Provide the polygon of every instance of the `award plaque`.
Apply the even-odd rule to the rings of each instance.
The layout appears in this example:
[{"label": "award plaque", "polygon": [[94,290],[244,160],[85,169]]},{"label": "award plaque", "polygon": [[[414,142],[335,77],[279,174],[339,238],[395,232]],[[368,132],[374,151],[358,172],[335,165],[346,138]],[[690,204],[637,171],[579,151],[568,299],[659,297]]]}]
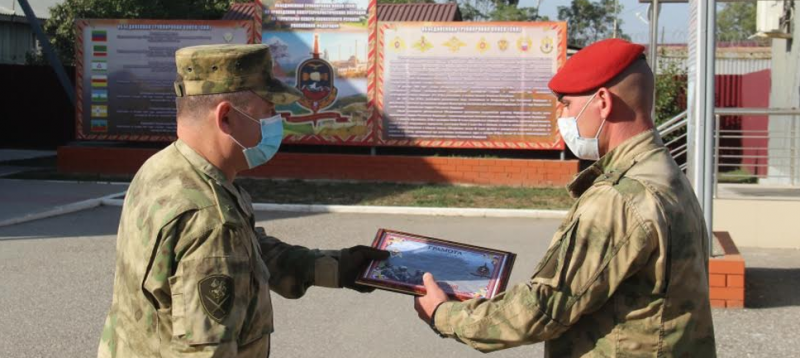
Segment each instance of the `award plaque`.
[{"label": "award plaque", "polygon": [[390,252],[390,257],[386,260],[371,262],[359,276],[356,282],[360,284],[397,292],[414,295],[424,295],[426,291],[422,282],[422,277],[425,272],[430,272],[443,290],[453,299],[464,300],[475,298],[491,298],[505,290],[516,255],[508,252],[384,229],[379,229],[372,246]]}]

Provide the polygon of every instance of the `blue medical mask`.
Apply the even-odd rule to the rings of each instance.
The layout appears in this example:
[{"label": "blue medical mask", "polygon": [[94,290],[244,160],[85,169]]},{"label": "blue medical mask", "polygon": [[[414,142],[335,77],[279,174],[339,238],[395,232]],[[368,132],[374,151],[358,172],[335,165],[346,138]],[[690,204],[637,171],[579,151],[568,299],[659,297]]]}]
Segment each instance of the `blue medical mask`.
[{"label": "blue medical mask", "polygon": [[232,136],[229,135],[239,146],[243,148],[243,152],[249,168],[252,169],[266,163],[277,153],[283,138],[283,122],[282,117],[278,114],[274,116],[257,120],[238,109],[231,107],[249,119],[254,121],[260,124],[261,134],[261,141],[254,147],[248,148],[244,146]]}]

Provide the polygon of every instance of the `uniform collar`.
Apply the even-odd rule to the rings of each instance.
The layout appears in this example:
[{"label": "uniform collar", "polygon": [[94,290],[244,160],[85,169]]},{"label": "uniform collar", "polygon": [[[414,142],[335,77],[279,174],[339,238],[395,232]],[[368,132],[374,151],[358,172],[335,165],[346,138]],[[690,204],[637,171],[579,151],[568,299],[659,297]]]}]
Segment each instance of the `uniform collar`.
[{"label": "uniform collar", "polygon": [[573,181],[566,187],[572,197],[576,198],[580,196],[590,187],[594,184],[599,177],[603,176],[603,179],[613,179],[618,180],[629,169],[637,162],[637,159],[641,154],[664,146],[660,136],[654,128],[636,135],[630,138],[609,152],[589,167],[577,175]]},{"label": "uniform collar", "polygon": [[182,140],[178,139],[174,144],[177,149],[187,160],[193,168],[220,183],[227,183],[227,178],[223,172],[212,164],[205,158],[184,142]]},{"label": "uniform collar", "polygon": [[175,147],[190,164],[193,168],[211,180],[215,181],[218,185],[226,189],[235,199],[241,211],[252,217],[252,214],[250,198],[243,194],[237,185],[229,183],[225,174],[220,169],[216,167],[182,140],[179,139],[173,143]]}]

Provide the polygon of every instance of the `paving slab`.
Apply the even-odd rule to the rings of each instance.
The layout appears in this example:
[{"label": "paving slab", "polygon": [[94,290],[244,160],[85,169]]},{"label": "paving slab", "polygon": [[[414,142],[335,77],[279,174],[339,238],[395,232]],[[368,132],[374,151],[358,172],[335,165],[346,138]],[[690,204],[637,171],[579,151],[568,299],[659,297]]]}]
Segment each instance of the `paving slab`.
[{"label": "paving slab", "polygon": [[0,149],[0,162],[12,161],[30,159],[48,157],[57,155],[57,151],[37,150],[30,150],[8,149]]},{"label": "paving slab", "polygon": [[63,182],[32,180],[0,179],[0,222],[10,219],[51,210],[56,207],[105,196],[126,191],[128,184],[97,183],[83,182]]},{"label": "paving slab", "polygon": [[31,170],[36,168],[18,166],[2,165],[0,165],[0,177],[2,177]]},{"label": "paving slab", "polygon": [[[0,357],[94,357],[110,300],[114,274],[115,238],[120,212],[119,207],[102,207],[76,213],[8,227],[0,228],[0,337]],[[472,357],[485,356],[453,340],[441,340],[415,316],[412,297],[383,291],[368,294],[314,287],[300,300],[288,300],[273,294],[276,327],[273,339],[272,357]],[[519,255],[511,276],[512,283],[525,281],[543,254],[559,221],[550,219],[471,218],[359,214],[263,213],[258,213],[258,225],[266,228],[267,232],[290,243],[321,248],[339,248],[359,244],[369,244],[378,228],[389,228],[515,252]],[[800,348],[800,342],[795,336],[800,329],[800,251],[740,248],[748,263],[747,301],[751,308],[736,310],[713,310],[719,357],[795,357]],[[543,357],[543,345],[538,344],[492,353],[490,357]]]}]

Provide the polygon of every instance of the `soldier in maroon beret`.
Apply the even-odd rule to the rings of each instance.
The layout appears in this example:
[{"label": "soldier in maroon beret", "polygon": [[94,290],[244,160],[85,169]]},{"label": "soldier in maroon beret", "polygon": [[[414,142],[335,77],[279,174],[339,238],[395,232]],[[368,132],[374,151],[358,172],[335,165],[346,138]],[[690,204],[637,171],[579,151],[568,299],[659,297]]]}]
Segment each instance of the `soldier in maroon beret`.
[{"label": "soldier in maroon beret", "polygon": [[597,161],[577,176],[567,189],[577,200],[554,236],[550,247],[529,281],[518,284],[490,300],[478,298],[462,302],[449,301],[429,272],[423,278],[428,295],[415,300],[416,311],[440,336],[452,338],[485,352],[545,341],[546,357],[716,357],[715,340],[709,300],[708,277],[709,242],[703,216],[693,190],[654,128],[652,119],[654,76],[644,59],[642,46],[614,39],[597,42],[576,53],[548,84],[564,106],[558,125],[565,142],[577,157]]}]

